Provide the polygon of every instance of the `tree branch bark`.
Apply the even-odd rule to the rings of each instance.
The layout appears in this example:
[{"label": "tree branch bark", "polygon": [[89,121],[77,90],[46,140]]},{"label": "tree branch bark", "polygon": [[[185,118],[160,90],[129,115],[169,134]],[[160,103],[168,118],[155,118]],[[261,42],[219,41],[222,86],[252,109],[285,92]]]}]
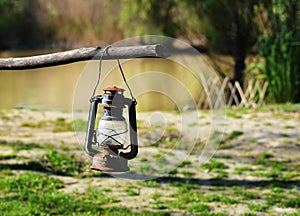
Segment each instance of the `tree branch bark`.
[{"label": "tree branch bark", "polygon": [[29,57],[7,58],[0,58],[0,70],[15,70],[32,69],[37,68],[54,66],[72,63],[80,61],[91,60],[99,60],[102,55],[102,60],[123,59],[135,58],[146,57],[158,57],[165,58],[170,55],[165,47],[159,44],[153,45],[132,46],[124,47],[110,47],[106,48],[97,47],[81,48],[68,51],[61,52],[43,55],[33,56]]}]

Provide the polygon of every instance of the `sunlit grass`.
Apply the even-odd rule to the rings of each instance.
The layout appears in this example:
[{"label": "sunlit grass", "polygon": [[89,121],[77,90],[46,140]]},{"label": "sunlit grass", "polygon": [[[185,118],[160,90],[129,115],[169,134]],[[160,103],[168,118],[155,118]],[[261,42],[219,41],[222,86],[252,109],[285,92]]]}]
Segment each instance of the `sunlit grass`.
[{"label": "sunlit grass", "polygon": [[[300,165],[297,160],[290,159],[288,155],[279,155],[277,148],[263,146],[253,152],[250,146],[258,146],[261,137],[250,137],[245,144],[251,151],[241,150],[246,156],[240,156],[233,145],[225,150],[221,148],[208,163],[201,165],[193,154],[186,158],[176,158],[178,165],[172,168],[165,166],[174,155],[171,150],[168,154],[160,150],[148,155],[141,154],[135,161],[139,164],[132,171],[147,175],[158,174],[158,178],[145,181],[131,181],[115,179],[107,174],[99,172],[89,171],[88,162],[76,157],[74,147],[67,145],[56,146],[50,143],[46,144],[31,139],[10,141],[6,140],[0,140],[0,161],[0,215],[42,215],[41,212],[46,215],[170,215],[174,214],[191,215],[233,215],[233,209],[241,207],[244,212],[240,215],[278,215],[279,209],[283,215],[298,215],[300,208],[299,193]],[[259,109],[263,112],[271,112],[274,118],[280,118],[285,122],[281,126],[280,139],[286,139],[280,143],[297,151],[300,139],[292,133],[296,126],[291,121],[290,116],[298,117],[297,111],[288,105],[270,108],[241,109],[237,108],[229,111],[241,118],[231,117],[233,121],[239,121],[246,114],[251,119],[252,113]],[[59,131],[64,132],[71,131],[72,121],[66,118],[55,118],[54,120],[42,122],[36,122],[31,126],[29,121],[21,126],[21,130],[44,130],[52,134],[54,128],[59,129],[54,135],[60,135]],[[250,135],[242,128],[235,128],[226,132],[224,143],[238,142]],[[167,148],[166,140],[170,142],[168,150],[176,146],[172,144],[170,137],[179,133],[175,126],[171,125],[165,132],[166,137],[157,143]],[[74,183],[65,183],[60,180],[65,178],[86,183],[78,190],[63,192]],[[36,151],[40,152],[36,157],[22,156],[23,153],[31,153]],[[272,120],[268,120],[269,124],[260,124],[269,129],[276,125]],[[288,114],[284,112],[282,116],[276,114],[276,109],[288,110]],[[215,140],[220,136],[221,132],[213,130],[212,135]],[[83,131],[87,123],[84,119],[78,123]],[[147,134],[147,127],[141,129]]]}]

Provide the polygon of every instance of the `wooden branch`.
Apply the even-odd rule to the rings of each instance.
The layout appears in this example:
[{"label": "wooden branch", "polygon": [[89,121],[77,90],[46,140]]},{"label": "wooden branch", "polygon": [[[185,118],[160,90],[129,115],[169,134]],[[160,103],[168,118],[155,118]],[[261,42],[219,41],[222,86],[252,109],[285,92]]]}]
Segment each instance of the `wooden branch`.
[{"label": "wooden branch", "polygon": [[29,57],[7,58],[0,58],[0,70],[17,70],[38,68],[45,67],[67,64],[80,61],[91,60],[99,60],[103,54],[103,60],[118,59],[124,59],[144,57],[160,57],[165,58],[170,55],[165,47],[159,44],[154,45],[133,46],[123,47],[113,47],[103,48],[97,47],[81,48],[68,51],[61,52],[43,55],[33,56]]}]

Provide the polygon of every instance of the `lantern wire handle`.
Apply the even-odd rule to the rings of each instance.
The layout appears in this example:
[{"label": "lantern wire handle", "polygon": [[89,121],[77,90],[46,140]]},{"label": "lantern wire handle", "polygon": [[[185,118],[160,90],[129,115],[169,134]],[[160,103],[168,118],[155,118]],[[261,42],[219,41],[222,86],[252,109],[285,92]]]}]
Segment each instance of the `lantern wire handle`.
[{"label": "lantern wire handle", "polygon": [[136,102],[136,98],[134,97],[130,87],[129,84],[128,84],[122,68],[120,63],[119,59],[117,59],[118,65],[123,79],[125,84],[126,84],[127,87],[130,93],[131,97],[134,102],[135,104]]},{"label": "lantern wire handle", "polygon": [[[98,76],[97,81],[92,94],[91,99],[95,96],[95,93],[97,89],[100,82],[102,70],[102,60],[105,53],[109,54],[107,53],[108,49],[112,46],[108,46],[106,47],[105,47],[103,52],[100,57],[98,72]],[[118,66],[119,68],[123,79],[130,93],[131,97],[134,102],[135,103],[136,103],[136,99],[133,95],[132,91],[127,81],[122,68],[120,62],[119,58],[118,60],[117,58]]]},{"label": "lantern wire handle", "polygon": [[112,46],[108,46],[106,47],[105,47],[103,52],[100,57],[98,72],[98,76],[97,81],[92,94],[91,98],[93,98],[95,95],[95,93],[98,87],[100,81],[102,70],[102,60],[105,53],[109,54],[107,53],[108,49]]}]

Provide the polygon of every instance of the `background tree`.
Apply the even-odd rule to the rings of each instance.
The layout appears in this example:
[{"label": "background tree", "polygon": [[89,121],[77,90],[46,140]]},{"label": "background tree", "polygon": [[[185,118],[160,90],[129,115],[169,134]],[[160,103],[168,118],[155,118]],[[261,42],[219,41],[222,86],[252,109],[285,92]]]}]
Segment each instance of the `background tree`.
[{"label": "background tree", "polygon": [[232,56],[234,60],[234,71],[233,81],[237,81],[243,84],[243,73],[246,67],[245,62],[246,57],[257,40],[258,30],[256,23],[253,21],[256,15],[255,8],[259,1],[255,0],[243,1],[245,0],[222,0],[218,1],[210,0],[203,0],[198,8],[198,15],[204,20],[205,24],[204,30],[210,42],[210,47],[214,52],[218,52],[224,54],[228,54]]},{"label": "background tree", "polygon": [[36,11],[40,10],[39,9],[39,0],[0,0],[0,49],[37,49],[47,41],[47,36],[49,35],[44,34],[44,27],[37,16]]},{"label": "background tree", "polygon": [[202,29],[194,6],[187,4],[187,1],[177,0],[169,0],[165,1],[155,0],[121,0],[121,6],[119,26],[123,31],[126,37],[139,35],[152,34],[164,35],[172,37],[183,37],[187,39],[191,38],[196,35],[201,35]]},{"label": "background tree", "polygon": [[259,41],[258,46],[259,54],[263,57],[264,61],[263,63],[255,63],[254,68],[259,69],[261,75],[260,76],[269,81],[269,86],[267,91],[267,95],[270,100],[277,102],[300,102],[300,64],[299,60],[300,52],[300,43],[299,8],[299,1],[295,0],[286,1],[280,0],[272,0],[270,5],[261,3],[257,8],[261,25],[263,30],[263,34]]},{"label": "background tree", "polygon": [[[124,0],[122,3],[121,18],[121,25],[126,27],[124,30],[127,35],[134,32],[136,34],[149,34],[149,32],[156,34],[163,34],[169,36],[176,37],[183,36],[187,38],[196,35],[204,34],[208,37],[211,50],[219,53],[232,55],[234,59],[234,79],[242,83],[242,75],[245,68],[245,59],[249,50],[257,40],[257,27],[253,20],[255,16],[254,6],[260,1],[226,0],[217,1],[211,0],[205,0],[196,2],[191,0],[179,1],[168,1],[150,0],[132,1]],[[133,24],[130,28],[129,23]]]},{"label": "background tree", "polygon": [[3,0],[1,1],[0,2],[0,39],[1,37],[0,44],[0,49],[6,49],[10,46],[15,44],[19,42],[20,39],[19,36],[21,33],[21,26],[20,19],[22,16],[22,3],[20,0],[18,1]]},{"label": "background tree", "polygon": [[[252,48],[262,34],[264,36],[259,41],[258,50],[265,60],[265,77],[272,81],[270,86],[281,91],[298,92],[295,97],[300,98],[300,93],[295,89],[299,88],[297,75],[299,71],[297,67],[299,61],[286,55],[297,56],[299,49],[299,4],[299,0],[217,0],[204,0],[200,1],[188,0],[120,0],[103,1],[91,0],[86,2],[69,0],[58,1],[54,0],[0,0],[0,49],[38,49],[46,49],[53,48],[68,49],[76,46],[99,45],[99,39],[111,44],[125,37],[148,34],[164,35],[189,40],[194,46],[193,37],[200,41],[204,34],[209,40],[208,47],[211,53],[224,54],[232,56],[234,61],[232,72],[233,81],[243,82],[243,73],[246,67],[245,60],[248,54],[252,52]],[[282,62],[281,69],[277,68],[280,64],[271,65],[271,62]],[[277,74],[282,74],[275,79],[270,74]],[[276,98],[288,96],[277,94]],[[280,80],[287,80],[284,85]],[[284,76],[292,77],[290,81]],[[290,97],[289,101],[296,101]],[[272,58],[269,53],[274,53]],[[282,63],[291,62],[287,65]],[[290,71],[289,76],[286,71]],[[277,84],[274,80],[279,80]]]}]

